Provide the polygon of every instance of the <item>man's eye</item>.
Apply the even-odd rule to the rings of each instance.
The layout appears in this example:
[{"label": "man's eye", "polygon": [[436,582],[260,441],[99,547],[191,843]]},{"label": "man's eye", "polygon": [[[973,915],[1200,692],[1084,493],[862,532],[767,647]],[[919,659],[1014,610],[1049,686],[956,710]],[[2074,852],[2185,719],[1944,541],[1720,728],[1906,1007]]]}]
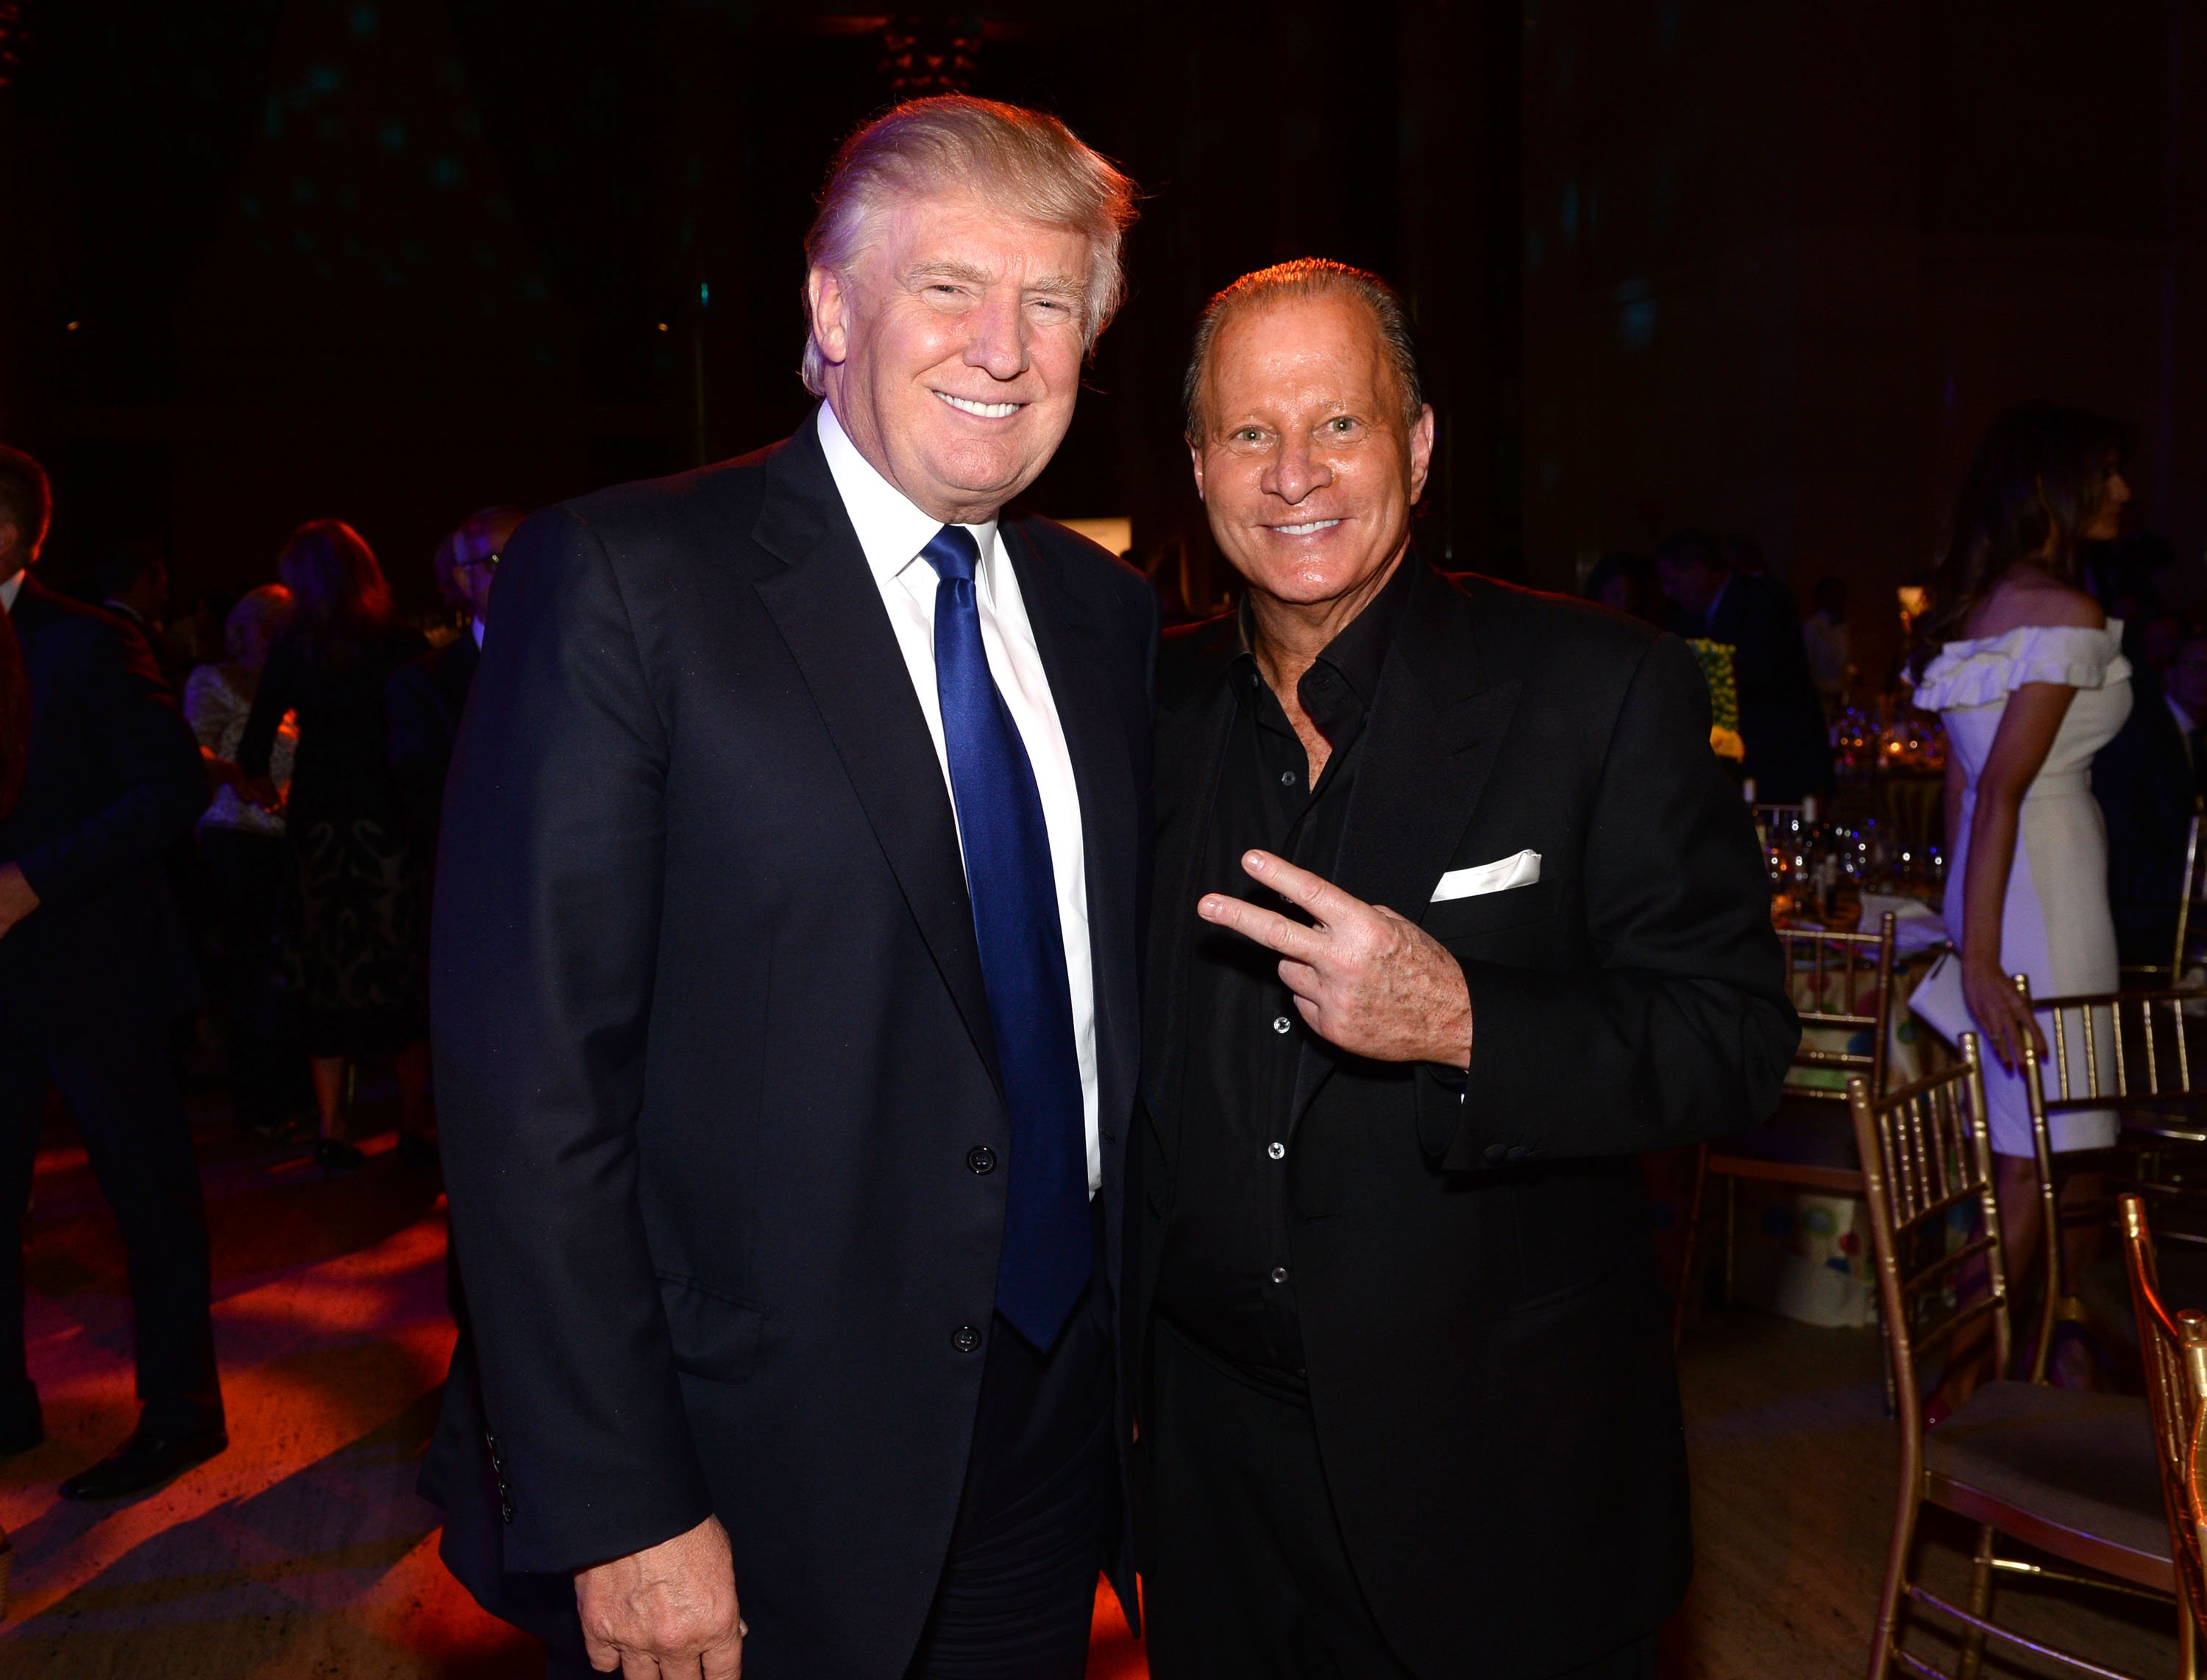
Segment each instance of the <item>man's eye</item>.
[{"label": "man's eye", "polygon": [[1355,429],[1355,422],[1351,417],[1339,416],[1328,422],[1329,429],[1337,435],[1344,435]]},{"label": "man's eye", "polygon": [[1260,429],[1253,427],[1244,427],[1235,433],[1235,440],[1252,444],[1261,440],[1263,434]]}]

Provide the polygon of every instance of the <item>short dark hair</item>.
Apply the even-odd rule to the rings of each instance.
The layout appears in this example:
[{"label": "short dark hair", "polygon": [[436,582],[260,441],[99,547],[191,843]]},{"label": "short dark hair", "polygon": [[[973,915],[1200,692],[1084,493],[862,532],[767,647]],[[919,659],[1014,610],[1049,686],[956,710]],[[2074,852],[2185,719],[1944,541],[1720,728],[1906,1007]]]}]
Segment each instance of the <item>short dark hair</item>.
[{"label": "short dark hair", "polygon": [[112,545],[102,553],[96,568],[96,579],[104,596],[111,599],[121,597],[147,575],[166,571],[166,561],[157,546],[143,541],[123,541]]},{"label": "short dark hair", "polygon": [[1374,273],[1333,260],[1307,256],[1243,275],[1210,299],[1199,318],[1183,385],[1186,434],[1191,441],[1200,441],[1205,427],[1204,404],[1213,347],[1219,332],[1236,316],[1278,299],[1346,295],[1363,304],[1373,316],[1385,359],[1397,385],[1406,427],[1415,426],[1426,400],[1408,311],[1391,286]]},{"label": "short dark hair", "polygon": [[52,500],[50,481],[42,465],[29,453],[0,444],[0,519],[13,524],[27,541],[27,553],[34,558],[43,542],[51,523]]}]

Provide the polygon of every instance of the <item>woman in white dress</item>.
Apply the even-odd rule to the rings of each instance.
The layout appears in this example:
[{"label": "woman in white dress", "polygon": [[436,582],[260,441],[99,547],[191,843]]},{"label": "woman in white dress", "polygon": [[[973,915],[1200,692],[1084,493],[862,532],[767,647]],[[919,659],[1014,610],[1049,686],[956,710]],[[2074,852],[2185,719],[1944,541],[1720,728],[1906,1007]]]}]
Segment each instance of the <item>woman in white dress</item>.
[{"label": "woman in white dress", "polygon": [[[2078,544],[2115,537],[2129,490],[2121,473],[2123,433],[2114,423],[2078,410],[2032,402],[2005,412],[1981,445],[1961,487],[1952,539],[1936,569],[1918,632],[1915,703],[1941,714],[1947,729],[1946,821],[1950,843],[1946,919],[1959,954],[1960,993],[1987,1053],[1986,1091],[2010,1276],[2026,1276],[2041,1236],[2027,1091],[2019,1070],[2023,1034],[2043,1053],[2046,1041],[2009,978],[2024,972],[2037,996],[2114,990],[2120,980],[2116,942],[2108,894],[2105,826],[2089,786],[2091,758],[2119,729],[2130,708],[2129,667],[2120,653],[2120,630],[2076,583]],[[2115,1115],[2105,1111],[2056,1116],[2050,1141],[2057,1151],[2099,1149],[2114,1143]],[[2066,1193],[2082,1200],[2097,1196],[2096,1182],[2072,1175]]]}]

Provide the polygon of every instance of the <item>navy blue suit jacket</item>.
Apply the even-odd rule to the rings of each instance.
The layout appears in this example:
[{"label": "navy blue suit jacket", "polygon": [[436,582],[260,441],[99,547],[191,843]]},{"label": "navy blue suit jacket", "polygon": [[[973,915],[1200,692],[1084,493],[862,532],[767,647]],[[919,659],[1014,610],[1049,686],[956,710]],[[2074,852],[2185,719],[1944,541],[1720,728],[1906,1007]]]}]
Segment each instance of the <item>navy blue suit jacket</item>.
[{"label": "navy blue suit jacket", "polygon": [[453,748],[481,655],[470,625],[447,644],[417,655],[393,673],[386,684],[388,755],[401,809],[409,830],[426,858],[434,858],[440,829],[442,800]]},{"label": "navy blue suit jacket", "polygon": [[160,867],[161,849],[188,833],[210,798],[200,750],[141,634],[116,617],[56,595],[27,575],[9,616],[22,654],[31,704],[32,741],[21,795],[0,826],[0,859],[19,864],[40,906],[0,942],[0,978],[27,980],[45,989],[93,987],[107,1004],[145,990],[136,983],[117,989],[107,982],[118,972],[134,981],[174,967],[181,928]]},{"label": "navy blue suit jacket", "polygon": [[[990,1327],[1007,1175],[969,1170],[971,1149],[1010,1150],[965,876],[946,782],[888,619],[810,425],[765,456],[596,494],[532,517],[508,548],[446,794],[434,913],[433,1002],[442,1149],[480,1384],[457,1368],[423,1485],[449,1507],[446,1560],[493,1609],[515,1571],[545,1579],[669,1539],[716,1511],[729,1531],[749,1635],[746,1672],[901,1675],[936,1588],[960,1494],[984,1359],[959,1331]],[[1136,945],[1145,901],[1153,599],[1143,580],[1093,545],[1042,519],[1007,517],[1002,528],[1080,783],[1096,989],[1109,1288],[1118,1286],[1127,1142],[1139,1070]]]},{"label": "navy blue suit jacket", "polygon": [[2121,960],[2127,964],[2166,964],[2172,960],[2179,906],[2186,889],[2186,845],[2202,786],[2180,731],[2158,684],[2143,667],[2135,672],[2133,706],[2120,731],[2094,758],[2090,781],[2105,817],[2108,845],[2108,889]]}]

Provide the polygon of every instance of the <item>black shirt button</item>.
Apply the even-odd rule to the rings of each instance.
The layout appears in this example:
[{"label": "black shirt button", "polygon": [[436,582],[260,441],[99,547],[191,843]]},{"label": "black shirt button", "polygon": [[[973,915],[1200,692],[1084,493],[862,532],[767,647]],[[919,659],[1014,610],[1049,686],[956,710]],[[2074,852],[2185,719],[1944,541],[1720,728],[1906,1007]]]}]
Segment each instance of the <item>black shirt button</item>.
[{"label": "black shirt button", "polygon": [[1291,770],[1287,770],[1281,773],[1279,779],[1283,786],[1292,786],[1295,785],[1297,779],[1295,773]]},{"label": "black shirt button", "polygon": [[980,1333],[972,1326],[960,1326],[954,1331],[951,1339],[954,1348],[962,1354],[971,1354],[980,1347],[982,1340]]},{"label": "black shirt button", "polygon": [[969,1150],[966,1157],[966,1163],[972,1173],[978,1175],[985,1175],[994,1171],[997,1163],[995,1151],[987,1145],[978,1145]]},{"label": "black shirt button", "polygon": [[1284,1035],[1291,1031],[1292,1025],[1289,1018],[1283,1014],[1274,1018],[1271,1024],[1272,1030],[1277,1034]]},{"label": "black shirt button", "polygon": [[1288,1281],[1289,1272],[1285,1267],[1277,1266],[1270,1273],[1271,1281],[1277,1285],[1283,1285]]},{"label": "black shirt button", "polygon": [[1268,1145],[1267,1153],[1269,1159],[1277,1162],[1284,1158],[1286,1150],[1283,1143],[1275,1140]]}]

